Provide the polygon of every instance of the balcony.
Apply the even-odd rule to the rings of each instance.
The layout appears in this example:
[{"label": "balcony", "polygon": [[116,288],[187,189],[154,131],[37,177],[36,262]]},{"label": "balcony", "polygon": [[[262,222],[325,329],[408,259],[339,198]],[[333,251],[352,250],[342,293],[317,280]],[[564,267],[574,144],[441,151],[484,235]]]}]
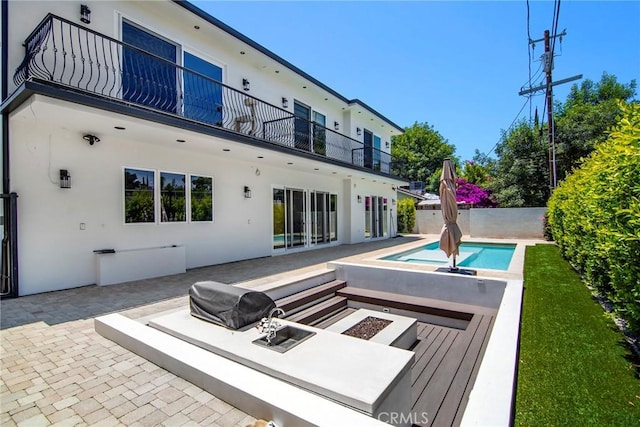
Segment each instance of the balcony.
[{"label": "balcony", "polygon": [[201,74],[128,44],[96,32],[54,15],[49,14],[30,35],[24,43],[27,54],[14,75],[14,84],[19,85],[28,80],[43,81],[122,104],[157,111],[267,143],[287,147],[293,153],[305,152],[322,159],[329,159],[352,166],[391,175],[393,164],[390,154],[327,128],[294,115],[290,112],[239,91]]}]

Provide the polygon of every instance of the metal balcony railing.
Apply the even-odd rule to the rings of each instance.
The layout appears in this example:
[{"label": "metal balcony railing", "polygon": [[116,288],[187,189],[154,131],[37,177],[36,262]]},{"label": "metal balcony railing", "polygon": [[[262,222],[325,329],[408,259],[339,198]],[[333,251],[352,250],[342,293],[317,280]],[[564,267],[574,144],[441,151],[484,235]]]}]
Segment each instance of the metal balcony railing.
[{"label": "metal balcony railing", "polygon": [[24,42],[26,56],[14,74],[14,82],[17,86],[29,79],[40,79],[127,104],[152,109],[252,137],[261,140],[361,167],[390,174],[392,162],[390,154],[372,147],[366,147],[360,142],[320,125],[294,115],[290,112],[234,89],[204,75],[131,45],[101,34],[49,13]]}]

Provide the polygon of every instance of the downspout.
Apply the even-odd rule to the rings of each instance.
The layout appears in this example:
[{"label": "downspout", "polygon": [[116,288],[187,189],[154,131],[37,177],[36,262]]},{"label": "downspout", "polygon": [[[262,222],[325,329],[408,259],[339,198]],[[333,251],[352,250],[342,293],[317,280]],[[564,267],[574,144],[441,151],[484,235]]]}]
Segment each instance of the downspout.
[{"label": "downspout", "polygon": [[[10,176],[9,145],[9,114],[6,110],[2,112],[2,177],[3,225],[2,253],[1,288],[0,297],[15,297],[19,296],[18,287],[18,265],[17,242],[17,193],[11,193]],[[0,15],[2,30],[1,39],[3,40],[1,50],[2,74],[2,80],[0,84],[1,94],[1,101],[4,102],[8,97],[8,16],[9,0],[2,0]]]}]

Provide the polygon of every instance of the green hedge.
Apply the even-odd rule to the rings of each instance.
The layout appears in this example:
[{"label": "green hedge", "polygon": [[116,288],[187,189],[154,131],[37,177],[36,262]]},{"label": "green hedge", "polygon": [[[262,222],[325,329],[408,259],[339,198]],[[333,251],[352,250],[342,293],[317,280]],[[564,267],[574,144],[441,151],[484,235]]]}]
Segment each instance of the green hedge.
[{"label": "green hedge", "polygon": [[415,223],[416,216],[416,212],[415,205],[413,199],[403,199],[398,201],[398,212],[397,216],[398,228],[398,232],[405,233],[412,233]]},{"label": "green hedge", "polygon": [[633,331],[640,332],[640,104],[621,104],[622,116],[606,141],[598,146],[582,165],[566,178],[554,192],[548,203],[549,222],[553,236],[563,254],[584,276],[586,280],[612,301],[618,314],[628,321]]}]

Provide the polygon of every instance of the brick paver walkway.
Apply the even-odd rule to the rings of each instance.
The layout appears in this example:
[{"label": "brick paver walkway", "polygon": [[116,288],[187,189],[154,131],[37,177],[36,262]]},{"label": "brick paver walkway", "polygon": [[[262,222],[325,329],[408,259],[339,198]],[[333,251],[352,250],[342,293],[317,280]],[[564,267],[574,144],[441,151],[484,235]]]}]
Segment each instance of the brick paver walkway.
[{"label": "brick paver walkway", "polygon": [[288,255],[251,260],[191,270],[184,274],[105,287],[91,286],[0,301],[1,376],[0,387],[0,426],[160,426],[213,426],[228,427],[252,425],[255,419],[203,390],[111,342],[94,332],[93,318],[111,312],[121,312],[128,317],[135,318],[187,305],[187,290],[197,280],[213,280],[225,283],[234,283],[317,265],[331,260],[408,242],[407,237],[357,245],[347,245]]}]

